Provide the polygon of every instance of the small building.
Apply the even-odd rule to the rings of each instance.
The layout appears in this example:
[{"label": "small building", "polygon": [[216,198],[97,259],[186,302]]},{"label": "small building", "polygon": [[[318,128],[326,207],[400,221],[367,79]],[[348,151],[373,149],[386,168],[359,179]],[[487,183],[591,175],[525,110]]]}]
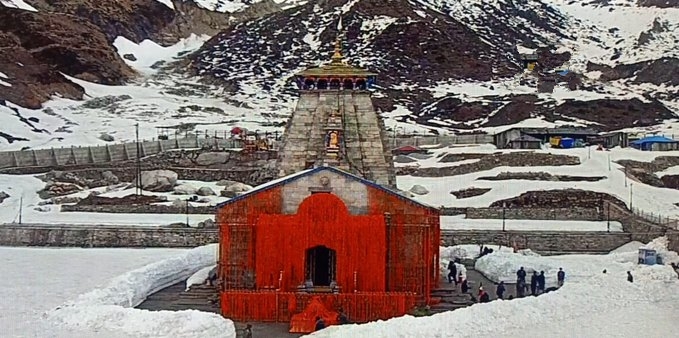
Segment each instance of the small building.
[{"label": "small building", "polygon": [[541,140],[528,135],[523,135],[509,141],[509,148],[514,149],[541,149],[542,145]]},{"label": "small building", "polygon": [[556,128],[512,128],[496,134],[494,136],[495,145],[499,148],[505,148],[510,147],[510,141],[514,140],[525,135],[537,139],[542,143],[549,143],[553,140],[566,138],[575,140],[574,144],[590,143],[591,140],[598,137],[598,133],[593,129],[577,127],[560,127]]},{"label": "small building", "polygon": [[317,167],[284,177],[263,185],[219,205],[216,218],[220,229],[220,243],[218,268],[221,312],[226,318],[242,321],[290,322],[290,332],[313,332],[316,316],[321,317],[330,325],[336,323],[340,307],[352,322],[364,322],[404,315],[415,306],[431,304],[431,290],[437,287],[439,279],[439,265],[440,211],[356,175],[331,167]]},{"label": "small building", "polygon": [[669,138],[662,136],[650,136],[631,142],[631,145],[633,148],[645,151],[664,151],[679,150],[679,142]]},{"label": "small building", "polygon": [[429,152],[425,149],[422,149],[418,147],[410,145],[406,145],[392,150],[392,154],[395,156],[402,155],[409,155],[415,153],[425,154]]}]

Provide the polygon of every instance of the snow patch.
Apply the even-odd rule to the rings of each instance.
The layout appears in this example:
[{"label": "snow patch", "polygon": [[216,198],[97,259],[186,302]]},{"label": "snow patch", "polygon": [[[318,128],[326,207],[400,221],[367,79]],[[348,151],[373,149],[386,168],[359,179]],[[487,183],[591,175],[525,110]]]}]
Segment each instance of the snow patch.
[{"label": "snow patch", "polygon": [[[210,36],[206,35],[198,36],[192,33],[189,37],[181,40],[172,46],[166,47],[161,46],[151,40],[145,40],[138,44],[122,36],[118,36],[113,43],[119,54],[128,65],[142,72],[151,73],[155,71],[152,66],[160,61],[169,61],[181,53],[185,53],[193,51],[199,48],[205,41],[209,40]],[[131,60],[124,55],[133,55],[136,60]]]},{"label": "snow patch", "polygon": [[129,335],[144,336],[181,336],[185,337],[190,336],[235,338],[235,330],[233,322],[216,314],[192,310],[184,311],[149,311],[132,308],[142,302],[148,295],[188,277],[200,269],[215,264],[218,245],[212,244],[189,250],[184,254],[163,260],[129,272],[114,279],[105,287],[82,295],[76,299],[61,306],[48,313],[48,317],[58,326],[77,328],[87,327],[94,330],[101,329],[116,331]]},{"label": "snow patch", "polygon": [[0,0],[0,4],[1,4],[6,7],[12,8],[16,8],[30,11],[37,12],[37,9],[22,0]]}]

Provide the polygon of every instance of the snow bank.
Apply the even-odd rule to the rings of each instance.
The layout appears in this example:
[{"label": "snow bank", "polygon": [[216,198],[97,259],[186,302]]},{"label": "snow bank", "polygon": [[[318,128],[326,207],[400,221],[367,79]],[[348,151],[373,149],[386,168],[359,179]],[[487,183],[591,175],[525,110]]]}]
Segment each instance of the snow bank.
[{"label": "snow bank", "polygon": [[[500,252],[485,256],[482,260],[498,260],[502,257],[521,258],[533,263],[543,259],[542,266],[548,269],[552,262],[563,264],[566,269],[576,271],[578,265],[585,267],[579,270],[579,278],[567,276],[567,282],[561,289],[538,297],[529,297],[506,301],[499,300],[484,304],[477,304],[459,310],[418,318],[407,316],[359,325],[333,326],[312,334],[307,337],[351,337],[355,338],[404,337],[591,337],[627,337],[644,336],[663,337],[676,335],[676,322],[679,317],[679,280],[670,267],[658,265],[653,266],[635,265],[628,261],[636,258],[636,252],[598,256],[594,255],[580,255],[561,258],[545,257]],[[625,272],[630,267],[635,276],[635,283],[626,282]],[[607,274],[600,273],[604,269],[610,270]],[[572,266],[565,266],[567,262],[571,262]]]},{"label": "snow bank", "polygon": [[149,295],[163,288],[176,283],[190,276],[200,269],[214,265],[216,261],[217,245],[212,244],[190,250],[183,254],[131,271],[113,279],[106,287],[86,293],[48,313],[48,317],[58,326],[77,328],[86,327],[95,331],[99,329],[114,330],[126,335],[162,337],[219,337],[230,338],[235,337],[234,323],[216,314],[192,310],[184,311],[149,311],[132,308],[144,300]]},{"label": "snow bank", "polygon": [[202,268],[189,277],[186,282],[186,289],[184,290],[188,291],[192,285],[197,285],[205,283],[209,275],[209,272],[216,267],[216,265],[213,265]]},{"label": "snow bank", "polygon": [[632,242],[627,243],[611,251],[610,253],[615,253],[634,252],[638,252],[639,248],[643,247],[645,244],[641,242],[636,241],[632,241]]},{"label": "snow bank", "polygon": [[[479,256],[481,252],[480,245],[475,245],[460,245],[444,247],[440,247],[440,261],[446,263],[451,260],[457,259],[474,259]],[[494,250],[494,252],[498,252],[502,251],[507,252],[513,252],[512,247],[493,245],[484,245],[484,246]]]},{"label": "snow bank", "polygon": [[[608,274],[624,279],[627,271],[632,271],[633,276],[638,276],[635,272],[645,268],[638,264],[638,247],[618,251],[607,255],[577,255],[543,256],[538,255],[529,250],[523,250],[517,253],[500,252],[484,256],[476,261],[475,269],[479,271],[492,281],[496,282],[503,281],[507,283],[516,283],[516,271],[523,266],[529,275],[534,271],[545,271],[547,287],[557,286],[556,275],[560,267],[566,272],[566,283],[572,280],[578,280],[602,273],[605,268]],[[661,237],[645,246],[658,251],[659,255],[665,259],[666,265],[678,258],[676,253],[667,251],[667,238]],[[676,279],[676,275],[667,277],[671,279]],[[631,248],[636,244],[630,244]]]}]

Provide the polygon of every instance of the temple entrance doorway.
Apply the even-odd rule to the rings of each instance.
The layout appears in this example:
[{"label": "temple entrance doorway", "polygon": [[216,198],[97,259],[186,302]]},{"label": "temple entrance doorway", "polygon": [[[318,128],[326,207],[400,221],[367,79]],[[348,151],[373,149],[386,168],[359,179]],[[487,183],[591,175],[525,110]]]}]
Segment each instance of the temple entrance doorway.
[{"label": "temple entrance doorway", "polygon": [[330,286],[331,281],[335,280],[336,266],[336,254],[335,250],[322,246],[316,246],[306,250],[306,276],[313,281],[313,286]]}]

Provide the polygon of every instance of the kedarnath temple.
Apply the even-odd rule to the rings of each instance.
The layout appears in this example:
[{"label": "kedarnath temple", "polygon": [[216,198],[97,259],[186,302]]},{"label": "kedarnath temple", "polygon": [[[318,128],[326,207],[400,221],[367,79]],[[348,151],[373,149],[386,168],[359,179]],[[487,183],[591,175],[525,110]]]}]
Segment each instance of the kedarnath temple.
[{"label": "kedarnath temple", "polygon": [[309,69],[297,75],[300,97],[296,108],[287,125],[278,160],[281,177],[219,205],[216,218],[220,229],[218,272],[221,312],[225,317],[238,321],[289,322],[291,332],[312,332],[317,318],[322,318],[327,325],[338,324],[340,312],[354,322],[364,322],[404,315],[415,307],[430,304],[432,291],[439,282],[439,210],[411,199],[394,190],[395,180],[391,153],[385,145],[383,124],[373,107],[369,89],[375,82],[376,74],[347,65],[343,60],[338,43],[329,65]]},{"label": "kedarnath temple", "polygon": [[387,145],[383,122],[374,109],[368,89],[375,83],[377,74],[351,66],[344,62],[340,47],[339,41],[329,64],[315,68],[311,68],[296,75],[300,92],[300,96],[295,110],[287,125],[279,152],[278,165],[281,177],[295,173],[302,170],[326,165],[335,167],[388,187],[395,187],[395,179],[392,155]]}]

